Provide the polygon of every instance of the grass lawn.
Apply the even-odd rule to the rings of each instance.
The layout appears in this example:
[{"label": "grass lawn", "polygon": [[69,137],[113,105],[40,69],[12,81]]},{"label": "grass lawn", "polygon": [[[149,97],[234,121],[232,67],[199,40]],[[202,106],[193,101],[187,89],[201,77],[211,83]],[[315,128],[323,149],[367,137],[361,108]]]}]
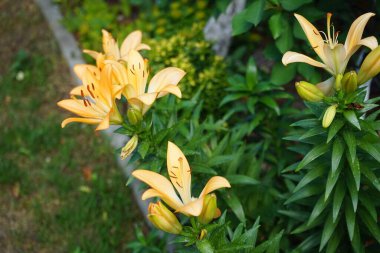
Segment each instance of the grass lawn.
[{"label": "grass lawn", "polygon": [[21,1],[3,0],[0,4],[0,30],[1,34],[0,75],[0,212],[0,252],[120,252],[125,251],[128,242],[134,238],[134,226],[143,220],[137,212],[137,208],[130,191],[125,185],[125,180],[115,163],[112,149],[104,136],[94,132],[94,126],[73,124],[61,130],[60,123],[68,115],[56,106],[56,102],[67,96],[72,84],[68,69],[60,55],[59,50],[47,25],[33,1]]}]

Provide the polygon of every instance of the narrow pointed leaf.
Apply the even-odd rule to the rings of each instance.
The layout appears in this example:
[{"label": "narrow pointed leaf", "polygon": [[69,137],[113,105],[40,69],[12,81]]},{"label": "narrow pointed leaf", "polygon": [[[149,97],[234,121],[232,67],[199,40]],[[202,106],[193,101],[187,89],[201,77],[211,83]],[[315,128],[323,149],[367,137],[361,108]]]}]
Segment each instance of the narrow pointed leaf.
[{"label": "narrow pointed leaf", "polygon": [[344,125],[344,121],[339,119],[335,119],[331,125],[330,125],[328,134],[327,143],[331,141],[336,135],[339,131]]},{"label": "narrow pointed leaf", "polygon": [[354,232],[356,221],[356,215],[350,202],[351,201],[346,201],[345,208],[345,214],[347,229],[349,236],[350,240],[352,241],[354,236]]},{"label": "narrow pointed leaf", "polygon": [[359,142],[358,145],[360,148],[369,154],[377,161],[380,163],[380,153],[379,148],[377,148],[373,145],[371,143],[362,141],[363,142]]},{"label": "narrow pointed leaf", "polygon": [[324,173],[324,167],[322,166],[318,166],[318,167],[310,169],[306,175],[301,180],[293,191],[294,194],[296,192],[306,185],[317,178],[323,175]]},{"label": "narrow pointed leaf", "polygon": [[351,160],[353,163],[356,157],[356,144],[357,146],[355,135],[350,131],[344,131],[343,134],[344,139],[347,145],[348,149],[351,159]]},{"label": "narrow pointed leaf", "polygon": [[332,153],[331,168],[333,176],[334,175],[338,167],[345,149],[344,145],[341,139],[339,138],[337,138],[334,142],[333,144]]},{"label": "narrow pointed leaf", "polygon": [[354,178],[356,185],[357,192],[359,190],[360,186],[361,175],[360,170],[360,166],[357,156],[354,162],[351,162],[351,160],[348,154],[346,152],[348,162],[351,169],[352,174]]},{"label": "narrow pointed leaf", "polygon": [[326,184],[325,193],[325,199],[326,201],[329,197],[340,175],[340,173],[342,169],[341,165],[336,171],[333,175],[331,170],[330,170]]},{"label": "narrow pointed leaf", "polygon": [[359,201],[367,210],[371,217],[375,220],[377,220],[377,212],[373,201],[367,195],[363,194],[362,196],[361,194]]},{"label": "narrow pointed leaf", "polygon": [[347,181],[347,187],[351,197],[351,200],[354,212],[356,212],[358,203],[358,190],[357,190],[355,181],[353,177],[350,173],[347,173],[346,177]]},{"label": "narrow pointed leaf", "polygon": [[327,205],[328,201],[325,201],[323,194],[319,199],[314,206],[314,208],[308,220],[307,224],[309,225],[319,216],[320,216],[323,211]]},{"label": "narrow pointed leaf", "polygon": [[339,180],[335,189],[335,191],[333,201],[333,222],[335,222],[337,218],[343,201],[346,191],[345,187],[344,182],[343,180]]},{"label": "narrow pointed leaf", "polygon": [[379,192],[380,190],[380,181],[377,177],[371,170],[364,166],[362,166],[361,170],[365,176],[372,184]]},{"label": "narrow pointed leaf", "polygon": [[361,219],[371,233],[377,241],[379,244],[380,242],[380,230],[379,226],[376,221],[377,220],[373,220],[372,218],[365,209],[361,209],[359,212],[359,215]]},{"label": "narrow pointed leaf", "polygon": [[344,111],[343,114],[347,121],[349,122],[358,129],[361,130],[361,129],[358,118],[357,117],[354,111],[350,110],[351,111]]},{"label": "narrow pointed leaf", "polygon": [[322,234],[320,246],[319,251],[320,251],[324,248],[326,244],[329,240],[337,225],[339,220],[338,220],[334,223],[333,221],[332,214],[329,214],[327,219],[325,222]]},{"label": "narrow pointed leaf", "polygon": [[299,164],[296,170],[296,172],[300,170],[314,160],[327,152],[329,148],[329,145],[324,143],[314,147],[303,159]]}]

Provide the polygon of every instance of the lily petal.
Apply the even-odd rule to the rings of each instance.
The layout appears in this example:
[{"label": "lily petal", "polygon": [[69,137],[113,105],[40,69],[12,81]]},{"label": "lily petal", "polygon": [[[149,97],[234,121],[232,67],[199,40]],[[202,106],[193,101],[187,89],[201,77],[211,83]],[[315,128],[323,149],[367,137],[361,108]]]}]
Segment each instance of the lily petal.
[{"label": "lily petal", "polygon": [[101,120],[100,119],[88,118],[73,117],[69,117],[71,118],[68,118],[63,121],[62,120],[61,127],[63,128],[68,124],[74,122],[78,122],[90,124],[97,124],[101,122]]},{"label": "lily petal", "polygon": [[103,35],[103,49],[107,59],[117,60],[120,58],[120,54],[118,45],[117,43],[111,34],[107,31],[103,29],[102,31]]},{"label": "lily petal", "polygon": [[179,212],[184,214],[188,216],[195,216],[195,217],[200,215],[202,211],[203,205],[204,197],[201,197],[201,198],[191,201],[177,209],[176,208],[176,212]]},{"label": "lily petal", "polygon": [[317,84],[318,89],[322,91],[322,92],[325,96],[329,96],[333,94],[334,90],[335,77],[331,77],[323,82]]},{"label": "lily petal", "polygon": [[127,57],[130,51],[133,50],[140,50],[136,48],[141,44],[142,36],[142,32],[138,30],[129,34],[124,40],[120,48],[121,59],[122,58]]},{"label": "lily petal", "polygon": [[146,105],[150,105],[149,106],[153,104],[157,96],[157,93],[145,93],[140,95],[137,97],[128,99],[129,103],[136,103],[135,99],[141,102]]},{"label": "lily petal", "polygon": [[168,174],[172,183],[180,195],[182,200],[185,204],[191,201],[191,170],[188,162],[186,158],[180,149],[172,142],[168,142],[167,157],[167,166]]},{"label": "lily petal", "polygon": [[159,193],[163,199],[168,199],[170,203],[167,202],[167,205],[172,204],[174,209],[178,208],[178,206],[182,206],[183,204],[177,195],[170,181],[163,176],[155,172],[147,170],[136,170],[132,172],[133,176],[144,182]]},{"label": "lily petal", "polygon": [[91,106],[87,106],[87,108],[84,104],[83,105],[81,100],[73,99],[65,99],[60,101],[56,104],[62,108],[74,113],[80,116],[88,118],[101,118],[96,116],[100,115],[99,112],[95,111]]},{"label": "lily petal", "polygon": [[110,124],[109,120],[110,118],[110,114],[109,114],[105,117],[104,118],[97,127],[96,129],[97,131],[102,130],[108,129]]},{"label": "lily petal", "polygon": [[371,36],[360,40],[358,43],[359,44],[367,47],[371,49],[372,50],[373,50],[378,46],[378,42],[376,38],[377,37]]},{"label": "lily petal", "polygon": [[186,73],[181,69],[174,67],[168,67],[158,72],[151,80],[149,84],[148,91],[149,93],[162,91],[166,86],[171,85],[177,85],[178,83],[183,77]]},{"label": "lily petal", "polygon": [[217,189],[222,188],[230,188],[231,186],[227,179],[223,177],[219,176],[215,176],[209,179],[209,180],[202,191],[199,197],[203,197],[207,194]]},{"label": "lily petal", "polygon": [[143,43],[139,45],[135,48],[137,51],[144,50],[151,50],[150,46],[149,46],[146,44]]},{"label": "lily petal", "polygon": [[302,16],[298,14],[294,14],[302,28],[309,42],[314,50],[321,59],[324,62],[326,57],[325,57],[322,46],[324,43],[323,39],[319,32],[317,28],[312,25],[307,19]]},{"label": "lily petal", "polygon": [[158,98],[159,98],[168,94],[169,93],[173,94],[181,99],[182,95],[181,91],[177,85],[168,85],[164,87],[160,92],[157,97]]},{"label": "lily petal", "polygon": [[368,21],[371,17],[375,15],[374,13],[367,13],[358,17],[352,24],[348,33],[345,43],[345,48],[348,56],[350,57],[357,49],[356,47],[362,37],[364,29]]},{"label": "lily petal", "polygon": [[326,70],[330,72],[333,76],[343,73],[346,67],[348,60],[346,56],[346,51],[343,45],[339,44],[335,45],[332,49],[328,44],[325,44],[323,48],[324,48],[324,51],[325,55],[329,55],[327,56],[325,63],[327,67]]},{"label": "lily petal", "polygon": [[283,55],[282,62],[284,65],[288,65],[290,63],[300,62],[308,64],[313,66],[322,68],[326,68],[326,65],[311,58],[307,56],[306,55],[291,51],[288,51]]},{"label": "lily petal", "polygon": [[146,64],[143,58],[139,52],[135,50],[131,50],[129,54],[128,55],[128,62],[127,60],[128,69],[127,74],[129,83],[133,85],[138,95],[144,94],[145,92],[148,75],[146,67]]},{"label": "lily petal", "polygon": [[150,188],[144,192],[142,196],[142,200],[145,200],[154,197],[158,197],[162,199],[165,203],[175,210],[183,206],[183,204],[179,205],[178,204],[177,202],[173,202],[171,198],[167,198],[167,196],[163,195],[162,194],[162,193],[154,189]]},{"label": "lily petal", "polygon": [[84,49],[83,52],[89,55],[96,60],[98,56],[100,53],[92,50]]}]

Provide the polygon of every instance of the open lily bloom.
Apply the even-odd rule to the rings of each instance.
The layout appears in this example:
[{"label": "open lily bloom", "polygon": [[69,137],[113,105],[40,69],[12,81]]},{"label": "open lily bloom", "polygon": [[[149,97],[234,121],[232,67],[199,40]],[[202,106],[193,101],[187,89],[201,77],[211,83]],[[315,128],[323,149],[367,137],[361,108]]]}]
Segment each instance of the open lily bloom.
[{"label": "open lily bloom", "polygon": [[91,50],[84,49],[83,52],[88,54],[96,60],[98,66],[101,70],[104,66],[104,60],[113,60],[117,61],[122,60],[127,61],[129,52],[132,50],[150,50],[150,47],[148,45],[141,43],[142,35],[141,31],[135,31],[129,34],[124,40],[119,49],[118,44],[110,33],[105,30],[102,30],[103,38],[102,36],[103,44],[103,48],[104,54]]},{"label": "open lily bloom", "polygon": [[[352,24],[350,28],[344,45],[339,43],[337,39],[339,33],[335,32],[334,28],[331,24],[331,19],[332,13],[327,13],[327,34],[321,31],[319,31],[304,17],[298,14],[294,14],[301,26],[306,36],[312,47],[322,62],[313,59],[305,55],[295,52],[289,51],[285,53],[282,59],[283,64],[286,65],[290,63],[301,62],[317,67],[323,68],[333,75],[334,77],[339,74],[343,74],[350,58],[362,45],[369,47],[372,50],[377,47],[378,43],[375,37],[373,36],[362,39],[364,29],[369,19],[376,14],[372,13],[366,13],[357,18]],[[330,95],[335,79],[332,78],[318,85],[318,86],[325,95]]]},{"label": "open lily bloom", "polygon": [[[90,124],[98,124],[97,130],[103,130],[108,128],[110,124],[122,124],[122,118],[115,103],[115,95],[120,93],[122,88],[121,86],[113,87],[108,74],[104,71],[100,72],[95,70],[97,69],[90,65],[79,65],[75,68],[75,72],[82,81],[83,85],[71,91],[72,96],[71,99],[66,99],[58,102],[57,105],[76,114],[81,117],[71,117],[64,120],[61,125],[63,127],[72,122],[80,122]],[[77,98],[78,94],[82,99]]]},{"label": "open lily bloom", "polygon": [[[167,161],[167,167],[169,176],[171,181],[158,173],[146,170],[136,170],[131,174],[135,177],[149,185],[151,188],[145,191],[142,196],[143,200],[154,197],[160,197],[163,201],[177,212],[180,212],[188,216],[199,216],[202,211],[204,203],[204,199],[207,194],[219,188],[231,187],[229,182],[224,177],[218,176],[212,177],[207,183],[197,199],[191,196],[191,170],[187,160],[183,153],[175,144],[168,142]],[[176,189],[180,196],[179,198],[177,194]]]},{"label": "open lily bloom", "polygon": [[129,104],[143,114],[145,114],[155,101],[156,99],[166,95],[169,93],[173,94],[180,98],[182,95],[178,85],[179,81],[183,78],[186,73],[181,69],[174,67],[169,67],[160,71],[151,79],[147,88],[147,82],[149,73],[148,68],[148,61],[143,59],[139,52],[132,50],[128,56],[127,67],[122,63],[115,61],[107,61],[105,62],[107,66],[111,66],[114,79],[124,87],[123,95],[127,98]]}]

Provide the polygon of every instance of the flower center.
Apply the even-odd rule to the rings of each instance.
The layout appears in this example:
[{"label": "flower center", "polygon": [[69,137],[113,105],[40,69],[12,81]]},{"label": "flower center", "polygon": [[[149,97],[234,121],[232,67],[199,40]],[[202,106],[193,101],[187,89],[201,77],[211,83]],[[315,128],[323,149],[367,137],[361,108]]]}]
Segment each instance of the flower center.
[{"label": "flower center", "polygon": [[327,36],[325,32],[321,31],[318,32],[323,35],[325,44],[329,44],[330,48],[333,49],[338,43],[338,39],[339,31],[335,32],[335,29],[333,24],[331,24],[331,19],[332,13],[327,13]]}]

